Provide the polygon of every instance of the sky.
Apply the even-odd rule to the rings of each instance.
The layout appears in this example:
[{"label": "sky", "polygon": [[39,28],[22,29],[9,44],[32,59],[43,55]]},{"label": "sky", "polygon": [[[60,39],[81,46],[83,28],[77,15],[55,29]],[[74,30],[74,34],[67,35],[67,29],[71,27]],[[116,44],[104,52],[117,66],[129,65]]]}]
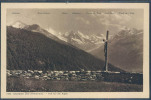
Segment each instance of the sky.
[{"label": "sky", "polygon": [[143,29],[143,22],[144,18],[143,9],[7,9],[7,25],[12,25],[14,22],[19,21],[20,21],[28,25],[37,24],[41,26],[43,28],[47,30],[49,30],[49,32],[58,33],[63,33],[71,31],[79,31],[85,34],[106,34],[106,31],[109,30],[110,34],[113,35],[117,33],[121,30],[126,28],[130,28]]}]

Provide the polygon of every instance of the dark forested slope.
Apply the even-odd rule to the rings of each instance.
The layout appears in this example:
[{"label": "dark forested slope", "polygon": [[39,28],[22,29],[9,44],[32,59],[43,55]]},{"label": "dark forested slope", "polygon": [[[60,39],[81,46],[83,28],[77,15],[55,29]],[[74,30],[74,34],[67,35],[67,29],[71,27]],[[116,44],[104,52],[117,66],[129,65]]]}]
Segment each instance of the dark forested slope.
[{"label": "dark forested slope", "polygon": [[[10,26],[8,27],[7,28],[7,69],[20,69],[25,70],[30,69],[49,70],[78,70],[82,69],[89,70],[103,70],[104,62],[85,52],[70,45],[64,44],[59,43],[47,37],[42,34],[35,32],[28,31],[23,29],[14,28]],[[109,70],[119,71],[123,71],[111,65],[109,65]]]}]

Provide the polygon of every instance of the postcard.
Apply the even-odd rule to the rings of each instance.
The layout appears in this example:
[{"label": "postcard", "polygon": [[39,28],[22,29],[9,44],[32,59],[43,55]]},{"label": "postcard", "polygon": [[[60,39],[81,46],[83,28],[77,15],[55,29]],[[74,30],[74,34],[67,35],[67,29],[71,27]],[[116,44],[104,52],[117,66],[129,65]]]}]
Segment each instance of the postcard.
[{"label": "postcard", "polygon": [[1,14],[1,97],[4,98],[149,98],[149,3],[2,3]]}]

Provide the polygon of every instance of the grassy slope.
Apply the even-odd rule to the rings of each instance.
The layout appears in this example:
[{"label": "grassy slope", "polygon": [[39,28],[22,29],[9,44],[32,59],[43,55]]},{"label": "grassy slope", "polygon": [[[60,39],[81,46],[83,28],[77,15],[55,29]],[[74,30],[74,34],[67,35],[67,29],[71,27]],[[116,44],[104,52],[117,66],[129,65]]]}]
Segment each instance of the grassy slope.
[{"label": "grassy slope", "polygon": [[36,92],[137,92],[135,91],[139,92],[143,91],[143,87],[142,85],[130,84],[121,83],[111,82],[105,82],[87,81],[58,81],[42,80],[30,79],[20,78],[16,78],[8,77],[7,84],[7,91],[12,92],[10,91],[19,92],[31,92],[29,91]]}]

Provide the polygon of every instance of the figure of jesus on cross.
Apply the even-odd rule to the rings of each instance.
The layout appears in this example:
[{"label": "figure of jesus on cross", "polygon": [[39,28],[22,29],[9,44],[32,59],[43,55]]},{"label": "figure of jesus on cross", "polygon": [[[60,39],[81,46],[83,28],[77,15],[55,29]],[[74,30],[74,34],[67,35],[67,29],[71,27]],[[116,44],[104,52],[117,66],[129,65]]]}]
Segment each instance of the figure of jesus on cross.
[{"label": "figure of jesus on cross", "polygon": [[108,44],[108,39],[109,31],[107,31],[106,38],[107,39],[103,39],[104,45],[104,50],[105,62],[104,69],[107,73],[108,69],[108,59],[107,56],[108,58],[107,52],[108,54],[107,50],[108,52],[108,46],[107,48]]}]

